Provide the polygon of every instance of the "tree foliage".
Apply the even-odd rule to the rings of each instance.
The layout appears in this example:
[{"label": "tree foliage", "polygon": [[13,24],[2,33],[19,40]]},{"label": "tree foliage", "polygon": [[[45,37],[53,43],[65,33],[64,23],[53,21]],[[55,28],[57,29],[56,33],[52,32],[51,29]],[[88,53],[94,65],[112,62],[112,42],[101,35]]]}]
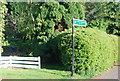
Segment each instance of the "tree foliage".
[{"label": "tree foliage", "polygon": [[[119,10],[120,6],[119,3],[111,2],[93,2],[89,3],[87,2],[83,3],[77,2],[23,2],[9,2],[7,6],[8,8],[8,12],[6,17],[5,34],[5,40],[8,40],[10,44],[11,47],[16,47],[22,52],[23,52],[22,56],[39,56],[39,55],[45,60],[50,60],[47,58],[51,58],[53,61],[54,59],[52,58],[58,59],[57,57],[57,53],[59,53],[56,45],[58,40],[60,39],[54,39],[59,33],[60,32],[67,30],[65,29],[70,29],[72,25],[72,18],[81,19],[86,19],[88,23],[87,27],[91,27],[92,28],[96,27],[101,30],[105,31],[108,33],[120,35],[118,31],[120,26],[118,22],[119,22],[119,14],[120,16]],[[52,48],[53,46],[54,48],[54,49]],[[54,50],[55,48],[56,50],[56,51]]]},{"label": "tree foliage", "polygon": [[15,3],[10,2],[8,5],[9,11],[7,18],[8,21],[6,26],[6,30],[10,30],[5,32],[6,36],[6,39],[8,39],[11,45],[11,46],[20,48],[22,51],[26,51],[27,54],[31,54],[35,56],[42,55],[40,56],[46,57],[50,57],[51,50],[50,52],[49,47],[50,47],[48,41],[53,38],[56,34],[67,29],[71,28],[72,23],[72,18],[75,18],[84,19],[85,15],[84,13],[84,9],[83,5],[77,2],[72,3],[70,2],[63,3],[57,2],[34,2],[36,3],[28,2],[23,3],[21,2],[13,2]]},{"label": "tree foliage", "polygon": [[4,30],[5,23],[4,18],[5,18],[5,14],[7,11],[6,4],[8,4],[4,1],[0,1],[0,54],[1,56],[2,48],[2,44],[4,40],[4,33],[2,33]]},{"label": "tree foliage", "polygon": [[94,2],[90,3],[87,3],[85,4],[86,8],[86,19],[88,20],[89,24],[88,26],[92,27],[96,27],[101,30],[103,30],[110,34],[114,34],[119,35],[120,25],[118,22],[120,22],[120,4],[117,2]]}]

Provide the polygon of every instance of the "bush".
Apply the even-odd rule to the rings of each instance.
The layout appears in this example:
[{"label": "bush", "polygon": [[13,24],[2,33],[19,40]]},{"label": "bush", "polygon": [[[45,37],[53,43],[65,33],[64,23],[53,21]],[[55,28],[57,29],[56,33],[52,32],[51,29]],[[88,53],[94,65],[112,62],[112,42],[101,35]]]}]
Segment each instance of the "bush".
[{"label": "bush", "polygon": [[[105,32],[96,29],[88,28],[83,28],[81,29],[75,29],[75,43],[74,41],[75,47],[75,72],[80,73],[82,75],[94,76],[94,75],[104,71],[111,67],[115,64],[117,60],[118,48],[117,49],[118,44],[118,40],[116,36],[106,34]],[[71,63],[72,57],[71,59],[72,53],[72,43],[71,30],[66,30],[68,31],[62,32],[60,40],[61,41],[57,44],[59,45],[58,48],[60,52],[60,58],[65,67],[67,67],[69,70],[71,67]]]}]

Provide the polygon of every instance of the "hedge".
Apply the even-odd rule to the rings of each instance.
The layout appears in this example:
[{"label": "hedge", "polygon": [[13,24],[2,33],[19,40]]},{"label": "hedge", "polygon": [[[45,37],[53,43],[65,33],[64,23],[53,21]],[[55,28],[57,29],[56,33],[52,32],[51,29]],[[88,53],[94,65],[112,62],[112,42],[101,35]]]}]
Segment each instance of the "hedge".
[{"label": "hedge", "polygon": [[[74,41],[75,47],[75,72],[80,74],[84,76],[84,75],[91,76],[95,76],[95,75],[104,71],[108,69],[114,65],[117,61],[118,53],[118,40],[117,36],[109,35],[104,32],[96,29],[88,28],[84,28],[80,29],[75,29],[75,43]],[[67,30],[63,32],[62,32],[60,37],[59,35],[60,40],[58,44],[58,48],[60,52],[60,59],[63,64],[66,68],[70,70],[71,68],[71,63],[72,57],[71,59],[72,53],[72,43],[71,30]]]}]

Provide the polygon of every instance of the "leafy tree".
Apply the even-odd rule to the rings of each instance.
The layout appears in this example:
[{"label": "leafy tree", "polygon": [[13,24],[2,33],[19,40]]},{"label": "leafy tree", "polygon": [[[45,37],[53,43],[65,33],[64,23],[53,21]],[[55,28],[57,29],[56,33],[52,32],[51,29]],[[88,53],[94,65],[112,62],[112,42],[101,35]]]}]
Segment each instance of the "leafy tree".
[{"label": "leafy tree", "polygon": [[4,18],[5,18],[5,14],[7,11],[6,4],[8,4],[4,1],[0,1],[0,54],[1,56],[2,49],[2,45],[4,38],[4,34],[2,33],[4,30],[5,23]]},{"label": "leafy tree", "polygon": [[97,27],[102,30],[106,31],[106,32],[111,34],[115,34],[119,35],[120,25],[118,22],[120,21],[120,16],[119,18],[120,14],[120,4],[117,2],[94,2],[92,3],[88,3],[84,4],[86,5],[86,12],[87,10],[86,15],[86,17],[89,22],[89,25],[87,26],[93,27]]},{"label": "leafy tree", "polygon": [[[6,36],[6,39],[8,39],[10,43],[11,41],[11,46],[17,47],[21,49],[23,51],[31,56],[37,56],[39,55],[45,57],[52,57],[52,55],[53,51],[51,51],[50,42],[47,41],[49,41],[58,33],[67,29],[71,28],[72,18],[75,18],[84,19],[85,15],[84,14],[84,9],[83,5],[80,4],[82,3],[74,2],[68,2],[64,3],[60,2],[33,2],[28,2],[24,3],[20,2],[13,2],[15,3],[10,2],[8,5],[10,15],[8,16],[7,17],[7,18],[9,21],[7,25],[6,26],[6,30],[11,30],[12,33],[10,35],[10,32],[5,32]],[[14,40],[15,42],[12,41]]]}]

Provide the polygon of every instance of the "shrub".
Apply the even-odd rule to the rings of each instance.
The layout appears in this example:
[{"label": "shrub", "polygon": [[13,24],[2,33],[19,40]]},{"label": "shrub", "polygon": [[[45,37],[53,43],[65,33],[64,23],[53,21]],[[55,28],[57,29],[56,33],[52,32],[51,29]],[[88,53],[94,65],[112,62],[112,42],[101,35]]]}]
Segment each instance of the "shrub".
[{"label": "shrub", "polygon": [[[88,28],[83,28],[81,29],[75,29],[75,43],[74,41],[75,47],[75,72],[82,74],[80,75],[85,75],[94,76],[94,75],[99,73],[105,70],[106,70],[115,64],[117,60],[118,48],[117,50],[118,41],[117,37],[112,35],[109,35],[102,31],[96,29]],[[58,48],[60,52],[60,58],[65,67],[67,67],[69,70],[71,67],[71,63],[72,57],[71,59],[72,53],[72,43],[71,30],[66,30],[68,31],[62,32],[61,36],[60,41],[58,44]]]}]

